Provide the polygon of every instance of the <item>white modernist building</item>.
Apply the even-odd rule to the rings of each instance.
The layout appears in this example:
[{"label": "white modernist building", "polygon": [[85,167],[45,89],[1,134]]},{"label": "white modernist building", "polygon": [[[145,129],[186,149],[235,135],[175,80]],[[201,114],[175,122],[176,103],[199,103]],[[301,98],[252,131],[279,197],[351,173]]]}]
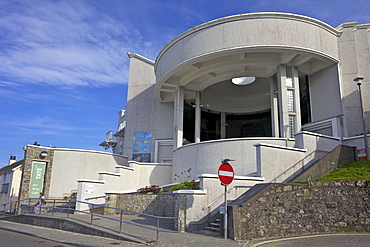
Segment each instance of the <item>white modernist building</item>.
[{"label": "white modernist building", "polygon": [[[102,152],[41,147],[30,145],[24,146],[25,156],[22,168],[21,184],[18,195],[20,199],[32,197],[32,191],[43,192],[49,198],[57,198],[77,192],[77,200],[104,204],[107,194],[118,193],[131,193],[142,187],[150,185],[168,186],[182,179],[200,179],[200,190],[176,192],[181,193],[192,193],[192,199],[187,201],[187,214],[185,225],[198,220],[215,211],[222,202],[224,189],[219,182],[217,172],[222,159],[235,159],[231,162],[235,172],[235,179],[229,187],[229,200],[233,200],[256,183],[283,182],[295,175],[302,166],[308,166],[342,144],[357,147],[363,158],[365,137],[370,129],[370,24],[359,25],[355,22],[345,23],[336,28],[315,19],[299,15],[280,13],[254,13],[227,17],[204,23],[181,34],[165,46],[155,61],[136,54],[129,53],[130,65],[126,111],[119,111],[118,130],[108,132],[105,141],[99,145],[113,149],[113,154]],[[8,175],[12,166],[3,170],[3,201],[10,201]],[[43,170],[42,182],[35,184],[31,176],[37,167]],[[365,77],[361,86],[363,107],[362,111],[358,84],[353,80],[358,77]],[[363,130],[362,112],[368,129]],[[83,205],[77,205],[78,209],[88,209]]]},{"label": "white modernist building", "polygon": [[318,152],[328,152],[340,144],[355,145],[364,152],[363,126],[358,88],[354,78],[361,76],[365,78],[361,86],[366,123],[370,127],[370,82],[370,32],[370,24],[359,25],[355,22],[345,23],[336,28],[315,19],[299,15],[282,13],[250,13],[222,18],[199,25],[181,34],[165,46],[154,61],[129,52],[130,66],[126,112],[120,112],[119,129],[114,140],[107,139],[102,145],[112,144],[114,153],[127,155],[129,160],[154,164],[171,163],[172,177],[166,178],[163,182],[172,182],[175,175],[191,168],[192,177],[216,173],[222,159],[227,158],[235,159],[234,166],[236,176],[261,176],[268,182],[302,159],[307,159],[304,163],[320,156]]}]

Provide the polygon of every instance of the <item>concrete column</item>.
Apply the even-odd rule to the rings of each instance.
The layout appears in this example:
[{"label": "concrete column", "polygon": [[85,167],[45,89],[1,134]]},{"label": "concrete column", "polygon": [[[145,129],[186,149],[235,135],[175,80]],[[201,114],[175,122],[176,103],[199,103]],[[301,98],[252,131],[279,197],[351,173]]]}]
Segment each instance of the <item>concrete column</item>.
[{"label": "concrete column", "polygon": [[277,78],[278,84],[278,90],[279,112],[279,125],[280,137],[286,138],[289,137],[289,114],[287,104],[287,97],[286,76],[286,66],[281,64],[278,68],[278,74]]},{"label": "concrete column", "polygon": [[196,104],[195,113],[195,143],[200,142],[200,138],[201,122],[201,116],[200,99],[200,93],[198,90],[196,93],[195,106]]},{"label": "concrete column", "polygon": [[177,148],[182,146],[183,142],[183,120],[184,100],[184,91],[183,87],[179,87],[176,91],[175,95],[174,106],[174,148]]},{"label": "concrete column", "polygon": [[[292,135],[301,129],[300,99],[299,88],[298,73],[295,67],[283,65],[278,66],[278,84],[279,100],[279,104],[280,136],[286,138],[292,138]],[[288,104],[288,93],[293,93],[290,95],[292,98],[292,103]],[[291,74],[287,76],[287,67],[291,67]],[[290,124],[290,118],[294,118],[294,124]]]},{"label": "concrete column", "polygon": [[300,97],[300,93],[299,82],[298,71],[296,67],[292,67],[293,76],[294,92],[294,103],[295,107],[294,111],[296,118],[296,128],[295,132],[299,132],[301,129],[301,116]]},{"label": "concrete column", "polygon": [[279,137],[279,117],[278,100],[278,96],[277,83],[274,77],[272,77],[274,76],[270,77],[270,97],[271,111],[272,137]]}]

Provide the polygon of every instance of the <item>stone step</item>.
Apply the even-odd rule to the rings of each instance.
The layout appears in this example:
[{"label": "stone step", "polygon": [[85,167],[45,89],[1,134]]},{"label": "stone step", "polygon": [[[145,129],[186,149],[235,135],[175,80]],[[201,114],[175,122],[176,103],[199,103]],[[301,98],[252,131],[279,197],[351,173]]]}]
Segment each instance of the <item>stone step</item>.
[{"label": "stone step", "polygon": [[212,227],[220,227],[220,223],[218,223],[215,222],[210,224]]},{"label": "stone step", "polygon": [[206,230],[214,231],[219,232],[221,231],[221,229],[217,227],[205,227]]}]

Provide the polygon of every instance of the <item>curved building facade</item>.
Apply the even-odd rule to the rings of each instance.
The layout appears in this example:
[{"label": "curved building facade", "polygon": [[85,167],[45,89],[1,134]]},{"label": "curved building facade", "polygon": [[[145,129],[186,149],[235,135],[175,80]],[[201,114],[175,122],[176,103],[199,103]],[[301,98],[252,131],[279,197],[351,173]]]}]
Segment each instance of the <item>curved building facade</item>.
[{"label": "curved building facade", "polygon": [[359,75],[365,78],[362,88],[364,109],[367,126],[370,126],[370,87],[367,82],[370,78],[370,24],[359,25],[355,22],[346,23],[335,28],[318,20],[300,15],[281,13],[250,13],[222,18],[199,25],[181,34],[166,45],[154,61],[136,54],[130,54],[130,70],[125,120],[125,128],[120,130],[119,139],[121,145],[114,146],[114,152],[126,155],[133,161],[144,163],[172,163],[172,175],[190,169],[192,178],[215,174],[222,158],[233,158],[236,176],[259,176],[271,181],[287,169],[313,152],[321,151],[328,152],[341,144],[355,145],[362,149],[363,131],[358,88],[353,79]]}]

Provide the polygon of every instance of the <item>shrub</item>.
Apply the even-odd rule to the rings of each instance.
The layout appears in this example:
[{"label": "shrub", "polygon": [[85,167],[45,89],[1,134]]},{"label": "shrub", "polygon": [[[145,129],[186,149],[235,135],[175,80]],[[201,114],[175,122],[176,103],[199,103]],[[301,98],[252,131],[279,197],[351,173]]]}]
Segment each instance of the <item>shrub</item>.
[{"label": "shrub", "polygon": [[137,190],[140,193],[146,193],[151,192],[155,194],[159,193],[161,191],[161,187],[157,185],[152,185],[148,186],[141,188]]},{"label": "shrub", "polygon": [[194,180],[189,181],[187,180],[182,182],[177,185],[173,186],[171,189],[171,191],[182,190],[182,189],[189,190],[195,190],[199,189],[199,182],[198,182]]}]

